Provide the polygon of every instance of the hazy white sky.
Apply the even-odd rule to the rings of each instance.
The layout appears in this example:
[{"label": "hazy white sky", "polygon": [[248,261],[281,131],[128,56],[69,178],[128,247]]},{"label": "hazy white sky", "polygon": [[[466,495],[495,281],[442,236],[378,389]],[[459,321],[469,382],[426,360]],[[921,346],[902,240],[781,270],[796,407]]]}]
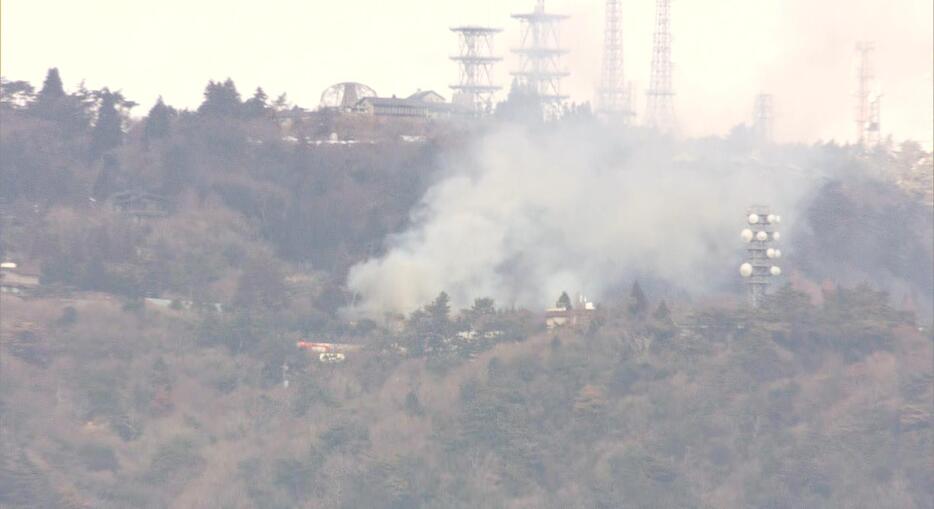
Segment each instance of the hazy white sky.
[{"label": "hazy white sky", "polygon": [[[456,66],[446,58],[457,48],[448,26],[480,22],[505,28],[496,44],[506,59],[497,72],[503,86],[516,62],[508,50],[518,44],[518,25],[508,14],[532,9],[535,0],[336,0],[159,0],[2,0],[0,70],[6,78],[28,80],[39,86],[47,67],[58,66],[68,88],[83,80],[92,88],[108,86],[143,104],[135,113],[143,115],[159,94],[176,107],[196,107],[207,80],[232,77],[245,97],[259,84],[272,96],[285,91],[296,104],[314,108],[324,87],[339,81],[361,81],[384,95],[405,95],[419,89],[435,89],[450,98],[449,86],[456,78]],[[934,114],[934,8],[929,0],[673,0],[675,110],[684,131],[690,135],[719,134],[750,118],[754,96],[761,91],[774,94],[777,109],[776,134],[780,140],[853,139],[854,47],[857,40],[876,40],[875,65],[882,93],[882,131],[899,139],[911,137],[932,145]],[[591,101],[599,77],[604,0],[550,0],[547,9],[572,15],[563,30],[564,43],[571,52],[565,63],[572,74],[563,85],[576,102]],[[623,0],[626,75],[635,84],[637,112],[644,110],[654,18],[654,0]]]}]

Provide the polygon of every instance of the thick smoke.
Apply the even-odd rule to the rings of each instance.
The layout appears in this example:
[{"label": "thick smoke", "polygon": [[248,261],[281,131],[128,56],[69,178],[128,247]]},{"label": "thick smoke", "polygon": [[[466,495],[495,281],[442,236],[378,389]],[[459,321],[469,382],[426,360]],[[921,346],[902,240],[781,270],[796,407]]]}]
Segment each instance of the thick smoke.
[{"label": "thick smoke", "polygon": [[741,245],[738,234],[748,205],[767,204],[783,212],[784,227],[793,226],[795,208],[816,180],[790,170],[762,165],[746,151],[728,151],[726,142],[715,140],[676,145],[641,133],[609,134],[591,124],[569,125],[538,132],[519,127],[502,127],[481,138],[445,170],[445,176],[427,192],[413,214],[411,229],[387,239],[387,254],[352,267],[347,284],[358,295],[352,313],[377,318],[396,312],[409,312],[429,302],[442,290],[449,294],[455,306],[466,306],[478,297],[493,297],[499,305],[538,308],[553,303],[561,291],[578,292],[597,300],[637,275],[663,280],[687,291],[709,290],[736,281]]}]

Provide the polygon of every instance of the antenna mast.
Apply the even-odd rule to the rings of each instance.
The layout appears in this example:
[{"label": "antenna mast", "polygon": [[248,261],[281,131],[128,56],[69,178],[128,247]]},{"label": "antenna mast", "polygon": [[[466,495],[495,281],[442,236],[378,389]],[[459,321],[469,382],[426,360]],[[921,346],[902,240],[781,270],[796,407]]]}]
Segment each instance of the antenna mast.
[{"label": "antenna mast", "polygon": [[675,128],[672,81],[671,46],[670,15],[670,0],[656,0],[656,30],[654,34],[653,54],[652,59],[650,85],[647,95],[646,125],[665,133],[673,132]]},{"label": "antenna mast", "polygon": [[756,97],[754,109],[754,120],[753,129],[757,139],[760,143],[767,144],[772,143],[774,135],[774,105],[773,96],[769,94],[761,94]]},{"label": "antenna mast", "polygon": [[560,92],[560,80],[570,74],[561,67],[561,58],[567,51],[561,48],[559,40],[559,26],[568,16],[564,15],[545,13],[544,0],[538,0],[534,12],[523,14],[512,14],[513,18],[519,20],[522,26],[521,47],[514,50],[519,56],[519,69],[511,74],[516,77],[519,86],[536,95],[542,103],[546,116],[554,118],[560,114],[563,101],[569,97]]},{"label": "antenna mast", "polygon": [[877,145],[880,140],[880,108],[881,95],[872,91],[875,79],[872,61],[872,53],[875,49],[874,42],[858,42],[855,49],[858,55],[856,120],[857,134],[857,144],[864,148]]},{"label": "antenna mast", "polygon": [[622,15],[621,0],[607,0],[605,11],[605,27],[602,70],[600,86],[597,91],[597,104],[598,112],[619,120],[625,124],[629,124],[634,113],[631,106],[631,86],[627,86],[624,78],[622,30]]},{"label": "antenna mast", "polygon": [[740,274],[746,282],[748,303],[752,307],[760,306],[770,284],[772,278],[782,275],[782,269],[775,264],[782,255],[781,250],[774,247],[776,241],[780,240],[780,233],[775,230],[775,225],[781,222],[781,216],[774,214],[767,206],[753,206],[747,212],[748,227],[741,231],[741,236],[746,244],[747,259],[740,267]]},{"label": "antenna mast", "polygon": [[502,88],[493,83],[493,65],[503,59],[494,55],[493,48],[493,39],[502,29],[479,26],[458,26],[450,29],[459,36],[459,54],[450,58],[459,64],[459,83],[450,86],[455,92],[454,103],[461,104],[477,115],[488,114],[492,112],[493,106],[493,95]]}]

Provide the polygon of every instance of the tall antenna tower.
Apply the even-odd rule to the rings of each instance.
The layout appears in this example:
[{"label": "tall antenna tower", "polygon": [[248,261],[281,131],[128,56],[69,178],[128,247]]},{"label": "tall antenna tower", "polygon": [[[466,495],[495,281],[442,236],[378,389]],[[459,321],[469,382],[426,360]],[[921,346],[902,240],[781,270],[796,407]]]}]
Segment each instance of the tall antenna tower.
[{"label": "tall antenna tower", "polygon": [[459,54],[450,58],[459,63],[459,82],[451,87],[455,92],[454,102],[465,106],[476,115],[492,113],[494,94],[502,88],[494,84],[493,77],[493,66],[502,59],[494,55],[493,46],[494,36],[499,33],[502,29],[488,27],[474,26],[458,26],[450,29],[459,36]]},{"label": "tall antenna tower", "polygon": [[740,267],[740,275],[744,278],[747,288],[747,296],[751,307],[758,307],[766,293],[772,278],[782,274],[781,268],[774,264],[782,255],[781,250],[774,247],[774,243],[780,239],[780,233],[774,230],[775,225],[781,222],[781,216],[774,214],[766,206],[753,206],[747,212],[746,220],[749,226],[741,231],[741,237],[746,242],[747,259]]},{"label": "tall antenna tower", "polygon": [[869,123],[867,127],[866,139],[869,146],[878,146],[881,142],[881,125],[880,112],[881,94],[877,94],[870,100],[869,111]]},{"label": "tall antenna tower", "polygon": [[761,143],[767,144],[773,142],[774,130],[774,107],[773,96],[769,94],[759,94],[755,100],[753,129],[757,139]]},{"label": "tall antenna tower", "polygon": [[545,13],[544,0],[538,0],[534,12],[523,14],[513,14],[512,17],[519,20],[522,26],[521,47],[512,51],[519,55],[519,69],[511,74],[516,77],[519,86],[538,96],[548,117],[554,118],[560,113],[562,104],[568,97],[560,92],[560,79],[569,75],[561,66],[561,58],[567,51],[561,48],[559,40],[559,24],[569,16],[564,15]]},{"label": "tall antenna tower", "polygon": [[628,124],[634,114],[631,107],[631,87],[627,85],[624,79],[624,66],[622,34],[622,15],[621,0],[607,0],[605,11],[605,26],[602,70],[600,87],[597,92],[597,108],[599,112]]},{"label": "tall antenna tower", "polygon": [[670,11],[671,0],[656,0],[656,28],[653,39],[653,53],[651,67],[650,87],[647,93],[646,125],[662,132],[674,132],[675,126],[673,100],[671,50]]},{"label": "tall antenna tower", "polygon": [[875,48],[874,42],[858,42],[855,49],[858,55],[857,72],[857,100],[856,111],[857,143],[864,148],[878,144],[880,137],[879,110],[881,95],[873,92],[875,78],[872,62],[872,54]]}]

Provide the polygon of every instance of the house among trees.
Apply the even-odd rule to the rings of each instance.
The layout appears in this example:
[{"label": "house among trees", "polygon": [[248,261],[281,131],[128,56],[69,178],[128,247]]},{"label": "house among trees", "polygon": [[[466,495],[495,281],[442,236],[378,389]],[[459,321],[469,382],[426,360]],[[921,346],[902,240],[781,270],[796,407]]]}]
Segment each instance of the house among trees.
[{"label": "house among trees", "polygon": [[436,92],[430,91],[419,91],[406,98],[398,98],[394,96],[389,98],[383,97],[365,97],[359,101],[355,107],[355,111],[375,116],[436,118],[443,117],[449,117],[462,111],[451,103],[446,102],[445,98]]},{"label": "house among trees", "polygon": [[164,217],[168,215],[171,207],[168,199],[162,196],[142,191],[122,191],[114,194],[110,196],[109,201],[114,210],[134,217],[138,220],[156,217]]},{"label": "house among trees", "polygon": [[39,276],[35,274],[29,274],[15,269],[0,270],[0,292],[5,293],[19,295],[29,294],[37,289],[40,284]]},{"label": "house among trees", "polygon": [[547,328],[550,329],[567,326],[574,327],[584,327],[589,325],[596,310],[594,303],[588,300],[582,295],[578,294],[576,306],[571,304],[571,300],[566,292],[563,292],[556,303],[555,307],[547,309],[545,315]]}]

